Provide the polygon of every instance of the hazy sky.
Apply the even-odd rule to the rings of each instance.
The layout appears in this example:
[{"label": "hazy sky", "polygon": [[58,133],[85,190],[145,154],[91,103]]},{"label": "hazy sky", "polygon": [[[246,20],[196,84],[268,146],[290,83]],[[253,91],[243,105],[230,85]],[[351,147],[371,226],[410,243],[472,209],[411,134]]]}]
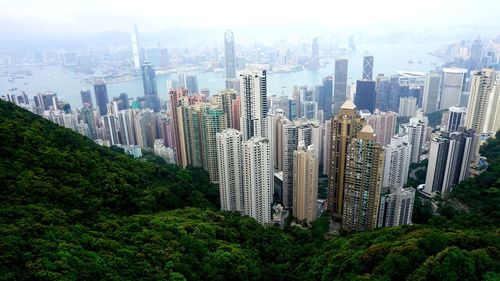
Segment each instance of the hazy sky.
[{"label": "hazy sky", "polygon": [[72,33],[76,36],[111,30],[130,31],[133,24],[137,23],[142,31],[156,31],[169,27],[210,28],[236,28],[252,26],[298,24],[316,25],[328,28],[340,28],[345,27],[356,28],[375,25],[410,28],[446,27],[460,25],[499,26],[500,10],[500,0],[366,0],[362,1],[350,0],[335,1],[257,0],[242,1],[228,0],[133,0],[87,0],[83,1],[63,0],[0,0],[0,35],[31,34],[41,36],[54,36]]}]

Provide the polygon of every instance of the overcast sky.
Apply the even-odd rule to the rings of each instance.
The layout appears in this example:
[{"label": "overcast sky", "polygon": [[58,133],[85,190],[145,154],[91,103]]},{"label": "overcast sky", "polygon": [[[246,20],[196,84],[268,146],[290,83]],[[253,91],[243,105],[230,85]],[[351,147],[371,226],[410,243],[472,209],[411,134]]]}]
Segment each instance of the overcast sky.
[{"label": "overcast sky", "polygon": [[251,0],[247,1],[225,0],[133,0],[87,0],[83,1],[63,0],[0,0],[0,35],[15,36],[19,34],[31,34],[41,36],[57,36],[71,34],[77,36],[94,34],[99,32],[112,30],[131,31],[133,23],[137,23],[142,31],[156,31],[171,27],[235,29],[252,26],[299,24],[316,25],[328,28],[360,28],[373,25],[412,28],[442,27],[464,25],[486,26],[491,27],[500,25],[500,0],[366,0],[362,1],[350,0],[301,1],[291,0]]}]

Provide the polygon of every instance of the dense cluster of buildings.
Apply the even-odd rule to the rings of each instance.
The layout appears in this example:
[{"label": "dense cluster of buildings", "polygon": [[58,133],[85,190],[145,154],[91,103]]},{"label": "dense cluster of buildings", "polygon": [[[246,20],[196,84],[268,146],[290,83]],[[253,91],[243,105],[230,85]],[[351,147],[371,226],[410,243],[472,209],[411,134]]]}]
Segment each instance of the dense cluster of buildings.
[{"label": "dense cluster of buildings", "polygon": [[[407,187],[410,164],[428,159],[426,183],[420,192],[428,196],[445,195],[458,183],[479,171],[482,160],[478,150],[481,142],[500,128],[500,75],[491,69],[473,69],[444,68],[438,73],[401,72],[391,77],[379,75],[373,79],[374,56],[366,56],[363,61],[363,76],[353,85],[347,85],[348,60],[336,59],[334,75],[325,77],[317,87],[296,86],[291,96],[267,96],[267,70],[256,64],[237,72],[233,33],[227,30],[225,37],[226,88],[216,94],[200,93],[195,79],[188,83],[184,75],[168,93],[169,103],[163,103],[158,96],[154,65],[139,58],[133,45],[134,59],[143,78],[144,96],[130,103],[127,93],[109,100],[105,81],[96,81],[94,85],[95,104],[90,89],[81,92],[83,106],[73,111],[69,105],[59,101],[55,93],[37,94],[31,102],[25,94],[17,96],[8,95],[4,98],[107,146],[119,146],[129,153],[140,156],[142,150],[150,150],[173,165],[201,167],[207,171],[211,181],[220,185],[221,210],[238,212],[252,217],[264,225],[279,223],[288,215],[303,223],[311,223],[325,210],[329,211],[335,224],[343,229],[356,231],[411,223],[416,187]],[[448,110],[439,128],[432,128],[426,115],[444,109]],[[318,201],[318,179],[322,174],[328,178],[328,198]],[[313,42],[313,62],[318,58],[318,43],[316,38]],[[132,44],[138,44],[133,34]],[[398,125],[398,117],[405,122]]]}]

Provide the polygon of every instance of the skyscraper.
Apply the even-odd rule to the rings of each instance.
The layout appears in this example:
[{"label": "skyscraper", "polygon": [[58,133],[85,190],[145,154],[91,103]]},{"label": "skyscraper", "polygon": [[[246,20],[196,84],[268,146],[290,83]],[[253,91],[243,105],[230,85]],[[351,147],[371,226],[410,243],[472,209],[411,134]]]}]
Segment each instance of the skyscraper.
[{"label": "skyscraper", "polygon": [[400,131],[399,135],[408,135],[408,140],[411,145],[411,152],[410,163],[416,163],[420,162],[420,158],[422,150],[426,142],[427,134],[428,117],[411,117],[409,123],[407,123],[400,125]]},{"label": "skyscraper", "polygon": [[111,114],[102,116],[103,120],[103,123],[106,130],[107,140],[109,140],[111,145],[115,145],[120,144],[118,134],[116,121],[116,117],[114,115]]},{"label": "skyscraper", "polygon": [[439,110],[447,109],[453,106],[458,106],[460,103],[460,97],[461,97],[465,81],[465,74],[467,73],[467,69],[453,68],[443,68],[443,78]]},{"label": "skyscraper", "polygon": [[49,109],[56,110],[57,110],[57,106],[58,102],[57,95],[55,92],[50,91],[45,93],[44,93],[41,100],[43,104],[43,108],[46,110],[51,110]]},{"label": "skyscraper", "polygon": [[468,70],[472,71],[479,70],[481,66],[481,62],[483,49],[483,46],[482,41],[479,36],[477,39],[473,41],[471,45],[470,52],[468,67]]},{"label": "skyscraper", "polygon": [[240,74],[241,107],[240,116],[240,128],[243,134],[243,140],[245,141],[255,136],[265,136],[266,124],[265,124],[268,111],[266,80],[266,70],[261,70],[253,68],[255,69],[247,70]]},{"label": "skyscraper", "polygon": [[416,98],[412,96],[407,96],[409,97],[401,97],[400,99],[398,115],[400,117],[411,117],[415,116],[417,108],[417,100]]},{"label": "skyscraper", "polygon": [[409,169],[411,152],[411,145],[408,140],[406,136],[394,136],[391,140],[390,144],[384,145],[384,158],[385,156],[384,165],[383,188],[396,187],[401,189],[405,187],[407,181]]},{"label": "skyscraper", "polygon": [[134,145],[136,144],[135,135],[135,131],[133,119],[133,114],[131,109],[126,109],[128,110],[122,110],[118,112],[119,135],[120,140],[122,145]]},{"label": "skyscraper", "polygon": [[460,107],[454,106],[449,108],[449,110],[446,115],[446,122],[442,125],[442,131],[443,129],[448,132],[452,132],[457,131],[460,127],[464,127],[465,123],[465,119],[467,109],[463,107]]},{"label": "skyscraper", "polygon": [[227,115],[221,107],[213,106],[206,106],[203,112],[202,128],[203,128],[202,136],[203,140],[203,144],[204,162],[203,167],[208,171],[210,180],[213,183],[219,183],[219,178],[217,152],[216,134],[223,131],[227,128]]},{"label": "skyscraper", "polygon": [[313,38],[312,45],[312,57],[313,59],[317,59],[319,56],[319,49],[318,38]]},{"label": "skyscraper", "polygon": [[107,105],[109,101],[107,93],[107,88],[105,82],[102,80],[96,80],[94,84],[94,89],[96,102],[99,112],[101,116],[107,115],[108,112]]},{"label": "skyscraper", "polygon": [[340,107],[347,99],[347,87],[348,65],[348,59],[336,59],[335,62],[334,85],[333,101],[332,112],[335,116],[338,112]]},{"label": "skyscraper", "polygon": [[131,41],[133,57],[134,66],[137,73],[141,68],[141,64],[140,45],[138,40],[138,36],[137,25],[134,25],[134,30],[131,34]]},{"label": "skyscraper", "polygon": [[432,113],[436,111],[438,107],[438,97],[439,97],[441,77],[435,73],[431,73],[426,75],[426,79],[425,81],[422,102],[422,108],[425,113]]},{"label": "skyscraper", "polygon": [[80,112],[80,115],[83,122],[88,125],[89,134],[89,138],[96,140],[97,138],[96,126],[94,116],[93,108],[90,106],[86,104],[84,104]]},{"label": "skyscraper", "polygon": [[394,112],[382,112],[376,109],[372,115],[365,117],[365,122],[371,126],[374,130],[376,134],[377,141],[383,145],[387,145],[391,142],[391,138],[394,136],[396,128],[398,114]]},{"label": "skyscraper", "polygon": [[322,84],[319,91],[317,100],[318,104],[318,110],[323,110],[324,114],[324,119],[326,120],[331,118],[332,116],[332,108],[333,86],[333,78],[332,76],[328,76],[324,78],[323,77]]},{"label": "skyscraper", "polygon": [[429,159],[425,184],[424,192],[430,196],[439,193],[444,196],[449,192],[453,186],[468,178],[469,176],[470,159],[472,155],[473,142],[474,134],[473,130],[465,130],[461,129],[461,131],[449,133],[445,132],[439,133],[433,136],[430,147],[429,155]]},{"label": "skyscraper", "polygon": [[373,67],[374,57],[372,56],[364,56],[363,61],[363,74],[362,79],[365,80],[373,80]]},{"label": "skyscraper", "polygon": [[347,150],[345,177],[345,187],[343,204],[342,223],[342,228],[349,230],[369,230],[377,227],[380,198],[382,187],[382,180],[384,161],[384,155],[382,147],[376,140],[375,134],[373,130],[369,125],[365,125],[364,127],[350,143]]},{"label": "skyscraper", "polygon": [[193,94],[194,93],[199,93],[198,90],[198,85],[197,76],[192,74],[186,76],[186,88],[187,88],[189,93]]},{"label": "skyscraper", "polygon": [[80,95],[81,93],[82,105],[88,104],[86,105],[93,107],[93,104],[91,95],[91,91],[88,89],[84,89],[86,90],[81,90]]},{"label": "skyscraper", "polygon": [[271,209],[274,180],[272,166],[271,147],[268,139],[257,136],[243,142],[242,146],[243,164],[243,179],[244,201],[244,214],[254,218],[260,223],[265,225],[271,222]]},{"label": "skyscraper", "polygon": [[181,136],[182,124],[179,124],[179,117],[178,108],[181,104],[181,100],[183,100],[188,94],[187,89],[179,89],[170,91],[170,105],[171,113],[173,124],[173,143],[175,148],[176,156],[176,163],[181,166],[185,157],[181,142]]},{"label": "skyscraper", "polygon": [[226,78],[226,88],[230,88],[231,85],[230,81],[236,78],[236,72],[235,49],[235,45],[233,33],[231,30],[226,30],[224,37],[225,55]]},{"label": "skyscraper", "polygon": [[500,75],[496,75],[496,77],[493,88],[490,95],[486,114],[486,118],[484,126],[483,132],[494,134],[500,129]]},{"label": "skyscraper", "polygon": [[363,127],[364,121],[357,113],[356,107],[351,101],[345,101],[343,105],[340,107],[339,112],[331,119],[330,156],[329,167],[328,196],[328,208],[337,216],[342,216],[346,170],[347,152],[347,147],[351,141]]},{"label": "skyscraper", "polygon": [[219,174],[219,185],[220,191],[221,209],[225,211],[236,211],[242,213],[244,209],[243,170],[242,147],[242,136],[241,132],[230,128],[216,134],[217,146],[217,158]]},{"label": "skyscraper", "polygon": [[[211,103],[223,109],[223,110],[226,115],[226,123],[227,121],[226,127],[229,128],[235,128],[235,127],[233,123],[234,119],[235,119],[233,115],[233,102],[234,104],[237,97],[237,92],[233,89],[224,89],[219,92],[219,94],[212,96],[211,100]],[[239,119],[237,123],[239,126]]]},{"label": "skyscraper", "polygon": [[281,142],[280,153],[278,153],[278,157],[280,157],[282,167],[283,175],[283,206],[286,208],[293,208],[293,200],[294,196],[293,191],[293,152],[297,149],[298,139],[298,135],[297,128],[294,123],[287,119],[283,119],[280,125],[281,129],[280,138]]},{"label": "skyscraper", "polygon": [[375,81],[361,80],[357,80],[356,87],[356,93],[354,102],[359,110],[365,109],[373,113],[375,109],[376,103]]},{"label": "skyscraper", "polygon": [[411,187],[402,189],[398,187],[391,187],[390,189],[382,194],[381,199],[379,214],[379,218],[378,227],[392,227],[400,225],[407,225],[411,224],[411,221],[414,204],[415,193],[415,189]]},{"label": "skyscraper", "polygon": [[142,75],[144,91],[144,95],[146,103],[146,107],[151,109],[155,112],[160,112],[160,103],[158,95],[157,88],[156,77],[154,68],[151,62],[144,62],[142,65]]},{"label": "skyscraper", "polygon": [[119,106],[119,110],[125,110],[130,108],[129,99],[128,94],[124,92],[125,93],[120,93],[119,97],[118,98]]},{"label": "skyscraper", "polygon": [[492,94],[493,84],[496,75],[493,69],[484,69],[480,71],[473,72],[471,76],[471,83],[469,100],[467,109],[466,122],[466,128],[473,129],[475,134],[473,142],[473,159],[474,163],[478,163],[480,155],[479,152],[481,141],[481,135],[483,132],[485,121],[487,118],[486,114],[490,95]]},{"label": "skyscraper", "polygon": [[316,219],[318,180],[318,159],[314,150],[314,145],[305,146],[305,142],[301,141],[293,154],[293,212],[295,217],[300,221],[304,220],[311,222]]}]

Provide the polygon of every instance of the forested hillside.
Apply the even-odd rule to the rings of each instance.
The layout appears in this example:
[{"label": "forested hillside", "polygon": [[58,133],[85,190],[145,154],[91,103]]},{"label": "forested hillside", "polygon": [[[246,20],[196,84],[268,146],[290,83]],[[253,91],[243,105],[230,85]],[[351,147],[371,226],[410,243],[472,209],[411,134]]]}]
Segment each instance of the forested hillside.
[{"label": "forested hillside", "polygon": [[320,218],[310,230],[297,227],[286,227],[285,231],[274,227],[264,228],[250,218],[231,213],[218,212],[218,186],[211,185],[205,172],[196,168],[185,169],[142,159],[134,159],[118,150],[98,146],[90,140],[8,103],[0,101],[0,280],[405,280],[500,280],[499,190],[500,158],[500,141],[490,141],[482,148],[491,165],[480,177],[467,181],[455,188],[452,198],[442,201],[439,215],[430,219],[428,224],[382,229],[364,233],[343,233],[339,236],[327,237],[328,218]]}]

